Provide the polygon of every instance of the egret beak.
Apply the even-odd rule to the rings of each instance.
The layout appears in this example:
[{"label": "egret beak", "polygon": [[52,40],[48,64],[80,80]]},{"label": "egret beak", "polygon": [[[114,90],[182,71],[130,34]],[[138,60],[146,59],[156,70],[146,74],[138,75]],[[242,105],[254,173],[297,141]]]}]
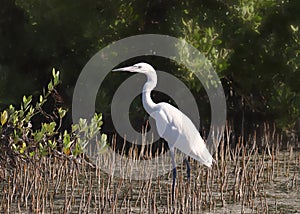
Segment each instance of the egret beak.
[{"label": "egret beak", "polygon": [[121,71],[134,72],[136,68],[137,67],[131,66],[127,66],[129,67],[125,67],[111,70],[114,72],[119,71]]}]

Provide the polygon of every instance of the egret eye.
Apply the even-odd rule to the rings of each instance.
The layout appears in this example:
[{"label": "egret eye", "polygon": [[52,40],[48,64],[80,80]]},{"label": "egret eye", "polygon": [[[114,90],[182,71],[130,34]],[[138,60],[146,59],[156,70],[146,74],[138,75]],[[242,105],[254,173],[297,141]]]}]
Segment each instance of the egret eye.
[{"label": "egret eye", "polygon": [[138,66],[139,69],[143,68],[141,67],[143,66]]}]

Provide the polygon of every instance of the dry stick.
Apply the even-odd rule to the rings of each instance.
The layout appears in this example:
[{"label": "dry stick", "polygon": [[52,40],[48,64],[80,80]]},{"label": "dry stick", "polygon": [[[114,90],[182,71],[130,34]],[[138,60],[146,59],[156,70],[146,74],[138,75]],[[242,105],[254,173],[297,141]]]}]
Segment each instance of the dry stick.
[{"label": "dry stick", "polygon": [[269,156],[271,157],[270,146],[269,148],[270,136],[270,128],[268,123],[264,123],[264,133],[265,133],[264,137],[266,145],[265,147],[267,150]]},{"label": "dry stick", "polygon": [[[229,167],[231,166],[228,166],[227,162],[226,162],[224,167],[226,176],[225,191],[225,193],[229,193],[229,194],[226,195],[229,195],[229,199],[228,199],[230,202],[230,195],[229,191],[230,183],[231,179],[230,177],[231,173],[228,173]],[[226,204],[226,201],[225,202]]]},{"label": "dry stick", "polygon": [[198,200],[197,199],[197,195],[195,190],[193,190],[191,196],[192,194],[191,201],[191,213],[198,211],[196,210],[197,208],[197,204]]},{"label": "dry stick", "polygon": [[[26,195],[25,196],[25,206],[27,210],[27,204],[28,198],[35,184],[36,183],[32,182],[28,191]],[[29,179],[27,176],[27,180],[26,183],[27,181],[29,185]]]},{"label": "dry stick", "polygon": [[[210,176],[210,172],[208,169],[206,172],[206,195],[205,199],[207,205],[208,204],[211,206],[209,203],[210,203],[211,199],[211,192],[209,184],[210,183],[209,180]],[[211,211],[211,207],[210,208]]]},{"label": "dry stick", "polygon": [[9,176],[8,181],[8,186],[9,184],[8,188],[8,192],[7,193],[9,194],[6,194],[7,208],[6,206],[7,210],[7,213],[10,213],[11,202],[10,199],[10,191],[11,183],[10,185],[11,181],[11,179]]},{"label": "dry stick", "polygon": [[269,213],[268,205],[267,200],[266,192],[264,192],[264,196],[265,208],[265,213]]},{"label": "dry stick", "polygon": [[[250,163],[250,160],[252,160],[253,152],[255,151],[256,145],[256,140],[254,140],[251,151],[250,152],[249,154],[248,152],[248,160],[243,171],[243,174],[245,174],[247,170],[251,167],[249,167]],[[256,139],[256,133],[254,136],[254,139]],[[253,176],[250,177],[253,178]]]},{"label": "dry stick", "polygon": [[53,197],[55,197],[56,193],[57,194],[59,187],[61,183],[63,167],[64,166],[62,163],[58,170],[58,173],[56,182],[54,188],[54,193]]},{"label": "dry stick", "polygon": [[170,190],[169,192],[170,188],[169,190],[169,185],[167,185],[167,213],[170,213],[171,212],[170,208],[172,204],[171,203],[171,199],[170,201],[171,197],[171,193],[172,194]]},{"label": "dry stick", "polygon": [[[177,184],[176,193],[177,193],[176,195],[178,203],[179,206],[181,207],[183,207],[179,205],[182,205],[183,203],[183,199],[184,201],[183,194],[183,184],[182,186],[183,181],[183,177],[182,173],[180,173],[179,178],[177,180]],[[182,167],[182,165],[180,165],[181,167],[181,172],[183,172]]]},{"label": "dry stick", "polygon": [[[257,188],[258,185],[258,164],[257,166],[256,162],[255,160],[253,174],[252,173],[252,178],[254,178],[253,185],[252,194],[254,195],[254,199],[257,195],[258,186]],[[256,153],[257,155],[257,151],[256,149]]]},{"label": "dry stick", "polygon": [[[42,192],[43,194],[44,182],[42,182],[42,178],[41,173],[39,173],[35,176],[37,176],[36,181],[38,186],[37,191],[37,193],[35,193],[36,197],[36,203],[35,208],[36,206],[36,212],[38,213],[42,212],[40,210],[40,203],[41,201],[39,200],[43,198]],[[41,169],[37,170],[40,172]]]},{"label": "dry stick", "polygon": [[[227,169],[226,167],[222,167],[222,172],[223,170],[222,174],[223,180],[221,177],[221,183],[220,187],[221,197],[222,207],[224,207],[226,202],[225,201],[224,194],[224,190],[226,183],[227,173]],[[225,166],[225,163],[224,164]]]},{"label": "dry stick", "polygon": [[21,212],[21,203],[19,199],[18,201],[18,205],[17,203],[18,211],[20,214]]},{"label": "dry stick", "polygon": [[[148,154],[149,152],[149,159],[152,159],[152,147],[153,143],[151,143],[149,149]],[[151,142],[155,141],[154,140],[154,135],[152,134],[151,138]]]},{"label": "dry stick", "polygon": [[291,189],[294,189],[296,180],[296,172],[295,170],[292,177],[292,181],[290,182],[292,182]]},{"label": "dry stick", "polygon": [[[298,184],[297,180],[299,176],[300,175],[297,175],[296,177],[295,175],[295,181],[296,191],[298,194]],[[296,173],[298,174],[300,172]],[[296,172],[296,171],[295,170],[295,172]]]},{"label": "dry stick", "polygon": [[97,193],[95,192],[93,192],[94,202],[95,206],[94,204],[94,209],[95,213],[100,213],[101,208],[100,210],[99,205],[99,203],[100,205],[99,200],[97,197]]},{"label": "dry stick", "polygon": [[[102,212],[104,212],[106,205],[105,190],[104,192],[105,185],[104,187],[105,183],[103,181],[102,185],[101,190],[99,193],[100,199],[101,197],[102,205]],[[101,192],[101,196],[100,194]]]},{"label": "dry stick", "polygon": [[[22,169],[20,173],[18,173],[16,172],[16,168],[13,172],[13,182],[14,186],[13,184],[14,189],[18,189],[17,190],[18,194],[16,194],[15,199],[16,200],[19,195],[20,191],[20,185],[17,184],[21,182],[18,182],[18,180],[22,181],[23,179],[21,178],[23,174]],[[18,177],[17,173],[18,174],[20,175]],[[16,190],[13,190],[13,191],[14,192]],[[12,195],[13,197],[13,194]]]},{"label": "dry stick", "polygon": [[44,210],[46,206],[46,211],[42,211],[45,213],[47,210],[47,206],[48,208],[47,204],[49,204],[48,197],[48,195],[50,195],[49,191],[50,183],[50,179],[51,181],[53,180],[52,175],[51,160],[54,158],[52,157],[48,159],[46,159],[47,161],[44,166],[44,167],[48,169],[48,173],[45,175],[44,182],[46,183],[46,187],[44,191],[44,195],[43,198],[45,199],[44,202],[43,208]]},{"label": "dry stick", "polygon": [[224,141],[222,140],[219,146],[220,151],[218,156],[218,148],[216,151],[216,155],[214,156],[218,157],[220,154],[220,162],[219,164],[217,160],[217,162],[216,167],[214,167],[217,171],[217,186],[221,187],[220,188],[221,196],[222,199],[222,186],[221,188],[223,181],[221,180],[225,177],[221,176],[223,175],[223,167],[225,164],[224,157],[225,159],[224,154],[225,156],[224,149]]},{"label": "dry stick", "polygon": [[[27,199],[25,195],[26,195],[26,190],[28,186],[28,184],[29,180],[28,182],[29,177],[28,172],[26,169],[24,172],[24,182],[25,180],[23,187],[21,197],[22,198],[22,202],[25,203],[25,206],[27,210]],[[23,176],[22,179],[21,181],[23,181]],[[22,175],[22,172],[21,173]]]},{"label": "dry stick", "polygon": [[83,189],[80,201],[80,204],[78,209],[78,213],[80,213],[82,210],[84,206],[85,200],[85,193],[86,189],[84,185]]},{"label": "dry stick", "polygon": [[120,203],[119,210],[120,208],[120,211],[123,206],[123,203],[125,208],[126,206],[126,199],[130,197],[128,197],[129,195],[131,190],[132,189],[128,188],[125,195],[124,196],[122,202]]},{"label": "dry stick", "polygon": [[201,210],[203,201],[202,192],[199,188],[197,191],[197,198],[199,198],[199,203],[196,204],[198,204],[197,209],[200,210]]},{"label": "dry stick", "polygon": [[284,159],[283,166],[284,174],[287,178],[288,177],[287,170],[288,172],[287,167],[287,158],[284,152]]},{"label": "dry stick", "polygon": [[[239,138],[238,145],[235,155],[236,155],[236,163],[238,163],[238,166],[240,165],[239,156],[240,153],[242,153],[242,166],[238,168],[237,178],[238,178],[236,186],[237,196],[236,200],[239,201],[241,200],[242,194],[241,188],[243,180],[243,174],[244,162],[244,158],[245,154],[243,149],[244,147],[242,143],[241,145],[241,138]],[[242,173],[240,177],[240,172]]]},{"label": "dry stick", "polygon": [[[74,199],[74,195],[75,189],[74,184],[75,180],[74,177],[75,173],[74,171],[76,170],[73,170],[72,177],[71,189],[71,193],[69,199],[67,203],[67,210],[70,210],[71,212],[72,199]],[[72,166],[73,168],[73,163]]]},{"label": "dry stick", "polygon": [[212,205],[212,208],[214,211],[215,207],[215,198],[212,193],[213,191],[213,190],[215,191],[218,191],[218,188],[215,189],[215,190],[214,189],[215,186],[215,182],[216,184],[215,179],[216,181],[215,177],[215,172],[217,173],[215,169],[214,171],[212,167],[211,169],[206,169],[210,171],[211,178],[210,179],[210,187],[211,185],[210,193],[211,201],[210,201]]},{"label": "dry stick", "polygon": [[34,172],[33,177],[32,182],[34,183],[34,187],[32,197],[35,200],[32,200],[32,209],[35,210],[38,208],[36,207],[35,209],[35,205],[36,205],[34,202],[38,203],[36,202],[38,202],[38,198],[35,198],[35,196],[38,191],[38,180],[37,182],[38,176],[38,169],[37,167],[34,169],[35,173]]},{"label": "dry stick", "polygon": [[[160,180],[160,177],[157,177],[157,184],[159,192],[159,199],[161,202],[162,198],[162,188]],[[168,197],[168,194],[167,195]]]},{"label": "dry stick", "polygon": [[115,203],[116,203],[115,207],[117,207],[117,203],[119,192],[121,192],[121,189],[124,183],[124,181],[121,177],[119,180],[119,181],[116,193],[116,199]]},{"label": "dry stick", "polygon": [[275,166],[275,148],[273,147],[275,147],[273,143],[272,148],[272,159],[271,157],[272,165],[272,169],[271,180],[274,180]]},{"label": "dry stick", "polygon": [[[142,140],[141,144],[142,143],[139,155],[136,157],[138,157],[137,159],[139,160],[144,157],[144,153],[146,142],[146,132],[144,127],[142,125]],[[147,127],[147,124],[146,125]]]},{"label": "dry stick", "polygon": [[85,202],[84,212],[86,213],[90,213],[89,211],[92,195],[92,188],[93,184],[92,180],[92,176],[90,176],[90,180],[88,190],[89,188],[89,192],[88,196],[86,204]]},{"label": "dry stick", "polygon": [[237,193],[239,182],[239,176],[241,168],[237,165],[236,164],[235,171],[235,178],[233,188],[233,193],[234,201],[237,201],[238,199],[238,191]]},{"label": "dry stick", "polygon": [[[12,178],[12,181],[13,185],[11,186],[13,186],[11,191],[10,194],[10,201],[13,201],[13,197],[15,193],[16,187],[16,185],[14,185],[14,178]],[[15,170],[14,171],[15,173]]]},{"label": "dry stick", "polygon": [[148,185],[146,184],[150,182],[148,181],[144,181],[143,193],[141,199],[141,204],[142,212],[144,207],[143,204],[147,205],[145,207],[149,206],[148,205],[148,198],[147,200],[148,193],[146,196],[145,191],[147,192],[148,188],[147,187]]},{"label": "dry stick", "polygon": [[242,174],[240,179],[239,190],[240,199],[241,199],[242,208],[241,212],[244,213],[245,199],[246,194],[244,190],[245,190],[245,186],[246,186],[244,182],[246,182],[246,174],[245,176],[246,170],[247,170],[245,160],[246,162],[246,149],[243,145],[242,149],[243,148],[242,154],[243,152],[242,161]]},{"label": "dry stick", "polygon": [[151,207],[149,206],[150,202],[149,200],[150,198],[151,189],[152,183],[152,175],[150,175],[150,177],[148,181],[147,194],[146,203],[146,207]]},{"label": "dry stick", "polygon": [[143,202],[144,194],[142,194],[142,196],[140,198],[140,213],[143,213]]},{"label": "dry stick", "polygon": [[2,206],[2,210],[6,211],[8,214],[8,209],[7,211],[8,207],[7,208],[8,204],[6,200],[7,190],[5,185],[3,188],[3,193],[5,194],[3,194],[1,202]]},{"label": "dry stick", "polygon": [[105,193],[105,197],[106,201],[105,199],[105,204],[109,204],[107,205],[110,206],[110,193],[111,179],[112,175],[110,173],[109,176],[107,180],[107,185]]},{"label": "dry stick", "polygon": [[291,166],[290,165],[293,159],[293,147],[291,144],[289,152],[289,159],[287,169],[287,176],[289,176],[290,168]]},{"label": "dry stick", "polygon": [[65,160],[65,168],[66,172],[65,181],[65,194],[64,209],[64,213],[68,213],[68,175],[67,177],[68,173],[68,168]]},{"label": "dry stick", "polygon": [[152,211],[151,209],[149,210],[151,213],[151,210],[153,214],[157,214],[156,199],[156,191],[155,191],[153,196],[152,197],[152,202],[153,200],[152,205]]},{"label": "dry stick", "polygon": [[190,202],[191,190],[191,180],[193,177],[193,175],[191,179],[190,177],[190,181],[187,181],[186,188],[186,194],[185,192],[186,198],[185,207],[187,207],[187,209],[192,206],[191,205],[189,202]]},{"label": "dry stick", "polygon": [[139,194],[137,198],[135,204],[135,208],[139,202],[141,203],[140,206],[141,211],[142,209],[142,205],[144,194],[145,180],[140,188],[139,193]]},{"label": "dry stick", "polygon": [[232,160],[230,152],[230,135],[232,134],[232,130],[230,126],[229,127],[228,123],[226,123],[227,125],[225,126],[226,130],[227,139],[226,143],[227,141],[226,146],[226,157],[229,159],[227,160],[231,162]]}]

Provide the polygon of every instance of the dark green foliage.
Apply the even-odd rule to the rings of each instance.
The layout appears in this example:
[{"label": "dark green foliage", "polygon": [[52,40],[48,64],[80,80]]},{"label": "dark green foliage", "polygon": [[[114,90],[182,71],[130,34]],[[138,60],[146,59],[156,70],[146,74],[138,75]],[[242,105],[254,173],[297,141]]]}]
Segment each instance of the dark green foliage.
[{"label": "dark green foliage", "polygon": [[[299,115],[300,101],[299,42],[300,2],[296,0],[255,0],[251,1],[245,0],[208,0],[198,1],[194,0],[184,1],[122,1],[108,0],[68,1],[5,0],[1,2],[0,17],[0,104],[5,107],[12,103],[16,104],[23,94],[31,94],[36,95],[38,90],[47,83],[47,76],[45,72],[54,66],[61,70],[63,83],[61,92],[67,105],[71,105],[72,91],[81,70],[88,60],[99,50],[114,41],[129,36],[145,33],[166,34],[185,39],[209,58],[222,81],[228,100],[228,109],[229,119],[237,118],[240,123],[243,117],[259,122],[263,120],[276,121],[278,127],[291,129]],[[209,115],[209,105],[202,86],[186,68],[154,58],[146,58],[159,69],[167,71],[181,78],[190,88],[196,99],[202,102],[200,106],[201,115]],[[109,106],[117,83],[121,82],[125,76],[119,75],[109,75],[104,85],[99,90],[97,107],[105,115],[109,115]],[[146,59],[142,57],[136,61]]]}]

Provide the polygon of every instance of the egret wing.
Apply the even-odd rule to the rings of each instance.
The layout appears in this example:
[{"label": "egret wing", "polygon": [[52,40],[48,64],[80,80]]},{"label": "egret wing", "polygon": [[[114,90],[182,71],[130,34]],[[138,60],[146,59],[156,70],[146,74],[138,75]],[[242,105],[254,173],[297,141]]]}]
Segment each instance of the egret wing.
[{"label": "egret wing", "polygon": [[213,159],[211,155],[207,149],[205,143],[200,134],[190,119],[184,114],[179,110],[173,106],[167,103],[159,103],[158,108],[156,112],[154,117],[156,121],[156,124],[159,135],[167,141],[169,145],[169,147],[173,147],[177,148],[181,151],[202,163],[208,166],[211,166]]}]

